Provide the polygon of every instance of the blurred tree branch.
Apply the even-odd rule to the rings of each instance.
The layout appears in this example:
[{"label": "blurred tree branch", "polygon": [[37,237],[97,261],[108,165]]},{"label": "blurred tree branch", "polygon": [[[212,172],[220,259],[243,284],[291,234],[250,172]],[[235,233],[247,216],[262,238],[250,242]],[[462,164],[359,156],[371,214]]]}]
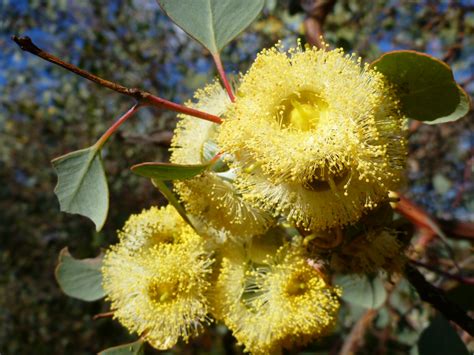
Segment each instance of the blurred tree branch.
[{"label": "blurred tree branch", "polygon": [[308,43],[315,46],[319,48],[323,48],[324,46],[322,39],[323,35],[323,27],[325,23],[326,19],[328,15],[333,9],[336,3],[336,0],[300,0],[301,7],[307,15],[307,17],[304,22],[305,31]]},{"label": "blurred tree branch", "polygon": [[469,12],[469,8],[462,6],[459,3],[455,5],[458,9],[457,23],[456,38],[453,44],[449,47],[447,52],[443,58],[443,61],[450,63],[454,60],[459,57],[463,48],[463,44],[465,35],[465,15]]},{"label": "blurred tree branch", "polygon": [[415,260],[410,259],[409,262],[414,265],[422,267],[447,278],[449,278],[465,284],[472,285],[474,285],[474,278],[470,277],[465,277],[461,275],[457,274],[453,274],[442,270],[432,265],[428,264]]},{"label": "blurred tree branch", "polygon": [[430,304],[445,316],[448,320],[452,321],[471,335],[474,336],[474,319],[469,316],[460,306],[451,302],[447,297],[444,291],[429,283],[425,278],[416,268],[409,264],[406,264],[404,274],[407,279],[416,290],[422,300]]},{"label": "blurred tree branch", "polygon": [[353,355],[362,344],[366,330],[373,320],[377,314],[377,309],[369,309],[360,317],[356,324],[352,327],[351,331],[345,341],[339,355]]}]

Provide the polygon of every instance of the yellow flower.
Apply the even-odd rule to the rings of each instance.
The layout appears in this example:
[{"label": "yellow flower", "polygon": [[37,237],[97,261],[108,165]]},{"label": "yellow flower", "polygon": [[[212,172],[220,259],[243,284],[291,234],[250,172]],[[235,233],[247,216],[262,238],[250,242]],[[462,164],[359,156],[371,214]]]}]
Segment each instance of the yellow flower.
[{"label": "yellow flower", "polygon": [[388,190],[399,188],[405,163],[406,145],[403,126],[405,122],[398,109],[399,104],[392,89],[381,74],[360,64],[360,60],[347,56],[340,50],[326,51],[313,48],[295,48],[285,52],[273,48],[261,52],[247,74],[242,77],[235,103],[224,114],[225,118],[218,136],[218,142],[226,152],[233,154],[238,160],[230,166],[239,168],[238,185],[247,199],[257,206],[284,215],[301,227],[308,229],[324,229],[351,223],[359,219],[365,210],[375,207],[380,201],[387,199]]},{"label": "yellow flower", "polygon": [[[176,244],[184,242],[183,237],[185,236],[189,238],[193,236],[191,227],[181,218],[176,210],[170,204],[169,206],[158,208],[154,206],[147,210],[143,210],[140,214],[131,215],[125,224],[122,230],[118,232],[118,236],[121,243],[130,252],[142,249],[144,247],[162,243],[172,243]],[[193,238],[199,238],[196,234]],[[186,233],[181,233],[182,230]]]},{"label": "yellow flower", "polygon": [[[131,332],[136,332],[157,349],[169,349],[181,338],[185,341],[199,333],[205,323],[209,322],[208,314],[209,310],[207,295],[210,284],[209,279],[212,271],[211,267],[213,260],[205,247],[204,242],[190,227],[181,227],[181,221],[175,222],[164,220],[164,224],[153,227],[152,223],[139,225],[140,216],[134,216],[128,221],[120,243],[111,247],[105,255],[102,269],[104,289],[114,311],[114,317]],[[148,241],[140,246],[128,243],[132,231],[141,231],[140,237]],[[158,212],[167,217],[168,209],[153,210],[144,213],[148,223],[151,214]],[[174,223],[177,227],[173,232],[168,228]],[[165,234],[155,233],[161,229]]]},{"label": "yellow flower", "polygon": [[[215,288],[215,311],[217,318],[223,321],[232,331],[238,342],[244,345],[247,351],[257,354],[277,353],[282,346],[290,347],[296,343],[303,344],[327,333],[334,326],[339,306],[338,295],[339,291],[327,284],[321,274],[313,268],[299,247],[285,244],[262,259],[262,253],[251,249],[259,248],[261,244],[229,249],[222,261],[221,270]],[[257,259],[251,255],[260,255]]]},{"label": "yellow flower", "polygon": [[397,232],[393,230],[380,228],[374,228],[356,237],[350,241],[346,241],[339,251],[335,252],[331,257],[331,268],[338,272],[347,273],[373,274],[385,270],[390,274],[402,272],[401,271],[406,261],[406,258],[403,253],[404,248],[402,243],[397,237]]},{"label": "yellow flower", "polygon": [[[192,179],[175,182],[175,188],[189,213],[196,216],[212,230],[218,233],[222,232],[239,237],[251,236],[264,233],[273,222],[270,215],[251,205],[242,199],[240,190],[233,184],[235,169],[229,169],[221,160],[213,168]],[[172,141],[171,156],[171,162],[179,164],[201,164],[207,162],[220,152],[214,140],[220,127],[211,122],[184,115],[180,115],[181,120],[178,124]],[[215,115],[222,115],[231,104],[227,94],[217,81],[200,90],[195,95],[196,103],[187,103],[187,105]]]}]

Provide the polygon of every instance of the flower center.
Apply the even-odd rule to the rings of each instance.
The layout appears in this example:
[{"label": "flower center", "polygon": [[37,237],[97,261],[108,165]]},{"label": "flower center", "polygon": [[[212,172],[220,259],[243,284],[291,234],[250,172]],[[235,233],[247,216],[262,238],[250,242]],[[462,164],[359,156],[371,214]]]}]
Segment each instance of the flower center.
[{"label": "flower center", "polygon": [[179,288],[179,281],[175,281],[171,282],[153,282],[149,285],[148,290],[148,295],[150,299],[153,303],[157,303],[162,304],[171,302],[172,300],[176,298]]},{"label": "flower center", "polygon": [[292,296],[301,296],[307,291],[309,278],[308,276],[300,273],[296,274],[298,275],[293,275],[287,283],[285,291],[287,295]]},{"label": "flower center", "polygon": [[323,173],[319,174],[315,174],[311,179],[302,184],[304,188],[310,191],[316,191],[321,192],[326,191],[333,190],[337,191],[340,184],[345,182],[349,176],[349,170],[346,168],[342,168],[340,171],[328,172],[322,169]]},{"label": "flower center", "polygon": [[276,118],[281,127],[290,127],[297,130],[306,131],[317,128],[318,125],[328,117],[328,106],[325,100],[313,92],[305,91],[295,93],[284,99],[281,102],[277,107],[277,111]]}]

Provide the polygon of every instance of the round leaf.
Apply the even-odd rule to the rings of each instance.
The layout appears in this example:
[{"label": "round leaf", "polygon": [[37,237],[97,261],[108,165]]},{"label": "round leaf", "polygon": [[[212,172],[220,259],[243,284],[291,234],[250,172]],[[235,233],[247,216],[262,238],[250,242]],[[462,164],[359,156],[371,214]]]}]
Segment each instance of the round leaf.
[{"label": "round leaf", "polygon": [[454,111],[450,114],[436,119],[432,121],[425,121],[424,123],[432,125],[434,124],[438,124],[455,121],[467,115],[471,108],[471,103],[469,95],[458,85],[459,95],[460,95],[460,99],[459,103]]},{"label": "round leaf", "polygon": [[216,54],[229,42],[233,39],[249,25],[258,15],[262,9],[264,4],[264,0],[157,0],[163,10],[178,26],[208,49],[211,53]]},{"label": "round leaf", "polygon": [[349,303],[369,309],[375,309],[381,306],[386,301],[387,294],[382,281],[379,277],[370,278],[366,275],[338,275],[335,280],[335,284],[342,288],[342,299]]},{"label": "round leaf", "polygon": [[465,116],[469,112],[470,104],[468,96],[455,82],[452,71],[448,65],[437,59],[428,55],[414,51],[395,51],[384,54],[370,65],[381,73],[396,86],[398,97],[401,102],[401,110],[407,117],[433,124],[454,121]]},{"label": "round leaf", "polygon": [[59,255],[59,262],[55,272],[56,280],[64,293],[71,297],[87,301],[95,301],[105,296],[105,293],[102,287],[102,275],[101,271],[102,261],[102,255],[95,258],[79,260],[72,257],[67,248],[64,248]]},{"label": "round leaf", "polygon": [[96,226],[96,230],[99,231],[105,222],[107,215],[109,206],[108,187],[100,153],[100,150],[94,147],[75,151],[60,157],[53,160],[52,164],[58,176],[58,181],[54,191],[59,201],[61,211],[83,215],[91,219]]}]

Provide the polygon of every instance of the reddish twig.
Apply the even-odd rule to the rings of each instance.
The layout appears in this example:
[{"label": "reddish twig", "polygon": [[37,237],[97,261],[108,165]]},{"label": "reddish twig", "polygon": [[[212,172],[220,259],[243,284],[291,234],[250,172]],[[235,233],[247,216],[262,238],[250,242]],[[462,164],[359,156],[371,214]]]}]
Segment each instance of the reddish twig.
[{"label": "reddish twig", "polygon": [[140,105],[144,106],[148,105],[171,110],[177,112],[196,117],[216,123],[220,124],[223,121],[217,116],[188,107],[181,105],[172,102],[156,96],[148,92],[135,88],[128,88],[124,86],[101,78],[62,60],[57,57],[52,55],[36,46],[29,37],[24,37],[12,36],[12,40],[23,50],[33,54],[45,60],[50,62],[100,85],[127,96],[133,97]]},{"label": "reddish twig", "polygon": [[324,49],[323,36],[323,27],[327,17],[334,7],[337,0],[301,0],[301,6],[306,13],[307,17],[304,22],[305,31],[308,44]]},{"label": "reddish twig", "polygon": [[140,106],[139,104],[136,104],[131,108],[114,123],[99,139],[96,143],[95,145],[99,148],[101,148],[108,139],[126,120],[131,117],[139,110]]},{"label": "reddish twig", "polygon": [[114,311],[109,311],[111,312],[100,313],[93,316],[92,319],[95,320],[105,318],[113,317],[114,313]]},{"label": "reddish twig", "polygon": [[406,264],[404,271],[405,277],[416,290],[422,300],[430,304],[444,315],[448,320],[452,321],[471,335],[474,336],[474,319],[469,316],[462,308],[448,299],[444,291],[429,283],[425,278],[416,268],[409,264]]},{"label": "reddish twig", "polygon": [[355,354],[357,349],[362,345],[364,338],[365,333],[369,325],[371,324],[377,313],[377,310],[373,309],[368,309],[356,323],[352,328],[344,343],[339,355],[350,355]]},{"label": "reddish twig", "polygon": [[231,101],[235,103],[235,97],[232,90],[231,86],[227,79],[225,71],[222,63],[221,58],[219,53],[214,53],[216,54],[212,54],[213,59],[215,63],[216,67],[221,79],[224,86],[228,94]]},{"label": "reddish twig", "polygon": [[[457,265],[454,256],[454,252],[449,244],[446,236],[437,223],[430,217],[428,213],[407,198],[399,194],[399,202],[395,206],[395,210],[406,218],[411,222],[418,228],[423,228],[429,230],[432,234],[432,236],[438,236],[441,241],[444,245],[447,251],[450,255],[455,265]],[[432,237],[428,235],[429,240],[426,243],[430,241]]]}]

